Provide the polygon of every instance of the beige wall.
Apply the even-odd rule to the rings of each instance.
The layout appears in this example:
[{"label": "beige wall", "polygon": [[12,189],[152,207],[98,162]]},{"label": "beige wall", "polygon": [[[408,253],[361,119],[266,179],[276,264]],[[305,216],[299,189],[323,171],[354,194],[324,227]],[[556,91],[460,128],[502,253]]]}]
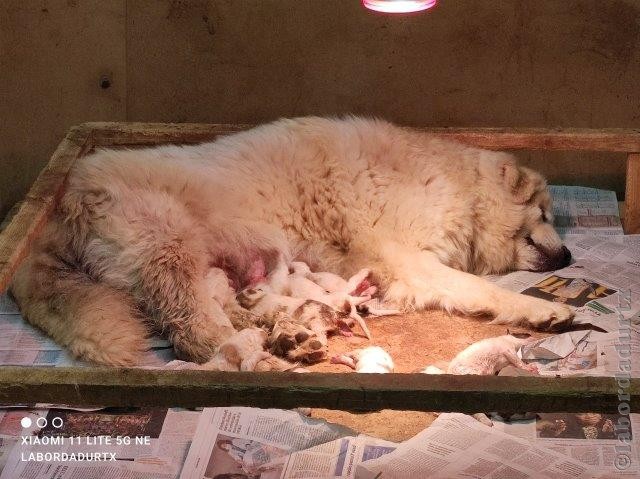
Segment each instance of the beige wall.
[{"label": "beige wall", "polygon": [[[70,125],[92,120],[231,122],[261,122],[284,116],[354,112],[379,116],[410,125],[505,126],[640,127],[640,0],[443,0],[432,12],[403,18],[367,13],[356,0],[4,0],[0,5],[0,214],[22,195]],[[588,161],[579,163],[577,155],[537,155],[531,160],[555,181],[571,181],[622,190],[622,158],[600,155],[581,155]],[[109,89],[100,88],[100,78],[106,75],[112,80]]]}]

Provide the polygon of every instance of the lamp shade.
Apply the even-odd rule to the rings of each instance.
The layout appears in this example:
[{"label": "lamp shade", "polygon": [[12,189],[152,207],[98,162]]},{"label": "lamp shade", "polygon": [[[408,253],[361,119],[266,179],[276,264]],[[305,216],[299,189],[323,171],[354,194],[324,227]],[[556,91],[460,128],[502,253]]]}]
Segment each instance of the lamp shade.
[{"label": "lamp shade", "polygon": [[436,5],[437,0],[362,0],[363,6],[368,9],[380,12],[389,13],[405,13],[416,12],[426,10]]}]

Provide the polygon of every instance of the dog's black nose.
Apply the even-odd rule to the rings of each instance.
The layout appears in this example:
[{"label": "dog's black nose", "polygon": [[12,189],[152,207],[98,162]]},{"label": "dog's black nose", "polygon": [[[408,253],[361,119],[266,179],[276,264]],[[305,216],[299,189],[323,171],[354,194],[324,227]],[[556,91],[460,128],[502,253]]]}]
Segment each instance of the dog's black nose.
[{"label": "dog's black nose", "polygon": [[564,266],[568,266],[570,264],[572,256],[570,251],[567,247],[563,245],[562,247],[563,261]]}]

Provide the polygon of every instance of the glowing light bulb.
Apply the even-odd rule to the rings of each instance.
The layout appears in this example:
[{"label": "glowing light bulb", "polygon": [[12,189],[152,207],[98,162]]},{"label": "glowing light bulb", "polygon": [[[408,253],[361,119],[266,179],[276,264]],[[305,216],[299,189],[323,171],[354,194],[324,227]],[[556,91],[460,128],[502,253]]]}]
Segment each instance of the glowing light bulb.
[{"label": "glowing light bulb", "polygon": [[406,13],[422,11],[431,8],[436,5],[437,0],[362,0],[363,6],[368,9],[380,12],[389,13]]}]

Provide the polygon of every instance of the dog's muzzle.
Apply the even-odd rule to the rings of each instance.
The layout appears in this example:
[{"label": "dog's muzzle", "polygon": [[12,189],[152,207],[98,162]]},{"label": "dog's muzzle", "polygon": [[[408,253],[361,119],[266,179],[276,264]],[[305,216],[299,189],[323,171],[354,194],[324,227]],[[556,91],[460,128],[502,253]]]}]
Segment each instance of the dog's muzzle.
[{"label": "dog's muzzle", "polygon": [[550,254],[540,248],[536,247],[539,254],[539,261],[537,266],[534,271],[541,272],[558,270],[568,266],[571,262],[572,256],[570,251],[566,246],[562,245],[560,249]]}]

